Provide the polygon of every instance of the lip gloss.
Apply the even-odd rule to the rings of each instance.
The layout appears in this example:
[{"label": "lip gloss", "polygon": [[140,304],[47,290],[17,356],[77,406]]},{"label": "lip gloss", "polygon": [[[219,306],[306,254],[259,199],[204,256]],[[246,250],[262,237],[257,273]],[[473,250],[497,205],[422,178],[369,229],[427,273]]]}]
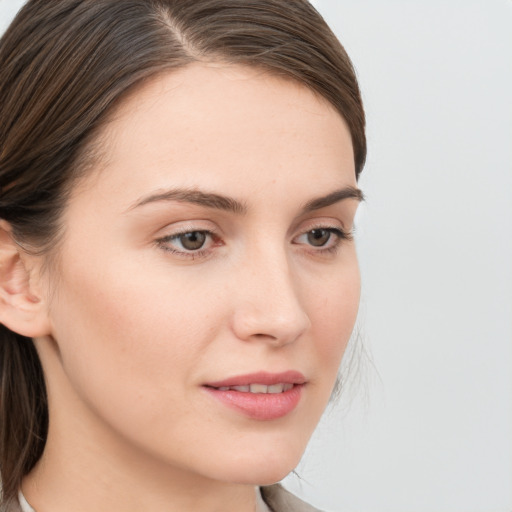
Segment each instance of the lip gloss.
[{"label": "lip gloss", "polygon": [[233,408],[253,419],[262,420],[271,420],[280,418],[288,414],[295,409],[299,402],[302,394],[303,384],[298,384],[293,386],[290,390],[279,393],[258,393],[244,392],[232,390],[220,390],[216,388],[205,387],[204,389],[214,397],[229,407]]},{"label": "lip gloss", "polygon": [[[252,419],[267,421],[283,417],[290,413],[296,408],[300,401],[306,380],[300,372],[292,371],[273,373],[261,372],[245,375],[232,377],[224,380],[206,384],[204,388],[209,394],[227,406],[236,410]],[[231,389],[235,386],[248,388],[252,384],[257,384],[268,386],[279,384],[286,385],[288,389],[275,393],[254,392]]]}]

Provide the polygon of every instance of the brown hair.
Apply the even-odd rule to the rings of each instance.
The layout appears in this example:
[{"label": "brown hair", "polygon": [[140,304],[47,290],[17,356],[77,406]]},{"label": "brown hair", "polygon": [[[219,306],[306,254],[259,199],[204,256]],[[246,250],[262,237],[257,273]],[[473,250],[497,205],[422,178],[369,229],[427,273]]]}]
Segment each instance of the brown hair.
[{"label": "brown hair", "polygon": [[[136,85],[156,74],[200,60],[219,60],[262,68],[276,75],[290,78],[308,87],[329,101],[345,119],[351,132],[357,177],[362,170],[366,155],[365,122],[359,89],[352,65],[343,48],[316,10],[305,0],[31,0],[21,10],[0,41],[0,218],[10,223],[13,238],[22,246],[46,255],[58,242],[60,216],[72,185],[90,164],[94,151],[94,136],[113,107]],[[32,341],[0,325],[0,469],[4,503],[16,496],[22,478],[34,467],[44,448],[48,425],[47,399],[42,369]]]}]

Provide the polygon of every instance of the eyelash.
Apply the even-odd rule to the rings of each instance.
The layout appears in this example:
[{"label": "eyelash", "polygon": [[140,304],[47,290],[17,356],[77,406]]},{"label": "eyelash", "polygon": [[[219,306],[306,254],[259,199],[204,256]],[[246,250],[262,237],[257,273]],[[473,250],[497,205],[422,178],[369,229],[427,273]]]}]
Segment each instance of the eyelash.
[{"label": "eyelash", "polygon": [[220,240],[216,234],[209,230],[201,230],[187,229],[168,236],[163,237],[156,240],[157,245],[166,252],[188,259],[193,260],[208,256],[211,251],[211,247],[204,249],[202,247],[197,250],[178,250],[167,244],[173,241],[179,240],[184,235],[195,233],[206,235],[213,242],[213,246],[216,244],[221,246]]},{"label": "eyelash", "polygon": [[[328,232],[336,237],[335,241],[331,245],[327,247],[323,246],[318,246],[318,249],[314,249],[314,254],[336,254],[344,242],[349,242],[353,240],[353,233],[345,230],[338,227],[331,227],[323,225],[316,225],[318,226],[313,226],[299,236],[307,235],[312,232],[316,230],[322,230]],[[331,236],[327,243],[328,245],[331,240]]]},{"label": "eyelash", "polygon": [[[217,235],[213,232],[209,230],[201,230],[188,229],[155,240],[158,247],[165,251],[183,258],[193,260],[206,257],[211,253],[212,247],[223,245]],[[319,246],[311,252],[318,254],[336,254],[343,242],[353,241],[353,234],[338,227],[331,227],[323,225],[318,225],[311,228],[294,238],[294,240],[298,238],[309,234],[316,230],[323,230],[336,237],[336,241],[327,247],[323,246]],[[169,245],[169,243],[178,240],[183,236],[192,233],[202,234],[211,239],[210,246],[204,249],[202,247],[197,250],[178,250]],[[330,243],[331,235],[326,243],[326,245]],[[312,245],[310,247],[316,247]]]}]

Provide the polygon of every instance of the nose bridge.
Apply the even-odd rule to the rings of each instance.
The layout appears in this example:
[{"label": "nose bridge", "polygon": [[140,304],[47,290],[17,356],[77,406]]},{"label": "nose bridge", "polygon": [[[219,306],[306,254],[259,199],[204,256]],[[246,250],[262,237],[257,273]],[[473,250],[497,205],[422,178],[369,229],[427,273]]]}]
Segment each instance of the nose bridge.
[{"label": "nose bridge", "polygon": [[238,337],[245,340],[253,338],[270,340],[274,345],[281,345],[293,342],[311,325],[302,300],[300,287],[284,247],[277,244],[263,244],[254,249],[245,264],[240,269],[237,275],[237,299],[234,308],[234,314],[233,327]]}]

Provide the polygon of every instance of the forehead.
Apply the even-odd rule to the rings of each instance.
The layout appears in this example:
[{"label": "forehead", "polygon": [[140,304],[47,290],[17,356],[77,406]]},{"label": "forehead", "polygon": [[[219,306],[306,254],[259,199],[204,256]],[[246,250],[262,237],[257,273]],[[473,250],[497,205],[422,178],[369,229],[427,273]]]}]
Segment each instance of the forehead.
[{"label": "forehead", "polygon": [[105,157],[101,170],[102,181],[111,180],[112,187],[122,179],[124,188],[133,186],[133,191],[174,185],[177,179],[180,186],[230,189],[233,194],[245,193],[240,186],[261,188],[279,181],[290,182],[313,177],[330,181],[328,187],[355,183],[354,160],[350,134],[344,120],[331,104],[301,84],[253,68],[223,64],[196,64],[160,75],[136,90],[120,104],[101,135],[104,139]]}]

